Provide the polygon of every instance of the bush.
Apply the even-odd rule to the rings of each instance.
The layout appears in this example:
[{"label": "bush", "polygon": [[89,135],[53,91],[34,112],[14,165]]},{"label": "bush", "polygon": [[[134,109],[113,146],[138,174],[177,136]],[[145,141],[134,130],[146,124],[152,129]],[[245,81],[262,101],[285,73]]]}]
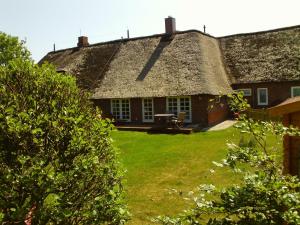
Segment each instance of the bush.
[{"label": "bush", "polygon": [[[281,141],[284,135],[299,135],[299,130],[291,127],[283,127],[282,124],[275,122],[255,121],[246,117],[245,115],[240,115],[239,122],[235,127],[241,131],[242,138],[239,145],[232,143],[228,143],[228,153],[225,159],[220,162],[214,162],[215,165],[222,168],[227,167],[231,168],[241,179],[238,183],[223,187],[218,188],[211,184],[199,186],[196,192],[190,192],[189,198],[194,205],[175,217],[161,216],[155,219],[156,222],[167,225],[199,224],[214,225],[281,225],[285,224],[296,225],[300,224],[300,183],[298,177],[282,174],[282,163],[278,158],[281,148],[278,149],[274,146],[268,147],[267,143],[268,135],[272,134],[277,135]],[[228,102],[235,105],[230,107],[238,112],[245,111],[247,104],[238,96],[231,95]]]},{"label": "bush", "polygon": [[110,135],[112,124],[107,120],[101,119],[99,110],[92,108],[87,96],[76,87],[75,79],[70,75],[58,74],[51,65],[36,66],[30,60],[18,59],[11,59],[0,67],[0,211],[0,218],[3,224],[24,224],[24,220],[28,224],[123,224],[127,217],[127,212],[122,201],[122,185],[121,180],[122,174],[119,168],[116,152],[112,146]]},{"label": "bush", "polygon": [[20,58],[24,60],[30,60],[30,53],[24,46],[24,41],[19,42],[19,41],[17,37],[13,37],[4,33],[0,31],[0,66],[3,66],[8,64],[8,62],[14,59]]}]

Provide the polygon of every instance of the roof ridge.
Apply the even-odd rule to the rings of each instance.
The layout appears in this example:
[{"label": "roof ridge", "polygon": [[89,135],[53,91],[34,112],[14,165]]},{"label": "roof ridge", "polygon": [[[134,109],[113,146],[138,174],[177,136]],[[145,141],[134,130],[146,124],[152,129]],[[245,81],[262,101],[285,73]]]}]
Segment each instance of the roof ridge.
[{"label": "roof ridge", "polygon": [[[196,29],[192,29],[181,31],[176,31],[175,34],[181,34],[193,32],[196,32],[203,35],[210,37],[210,38],[219,39],[230,37],[243,36],[259,34],[281,31],[300,27],[300,25],[294,25],[296,26],[292,26],[279,28],[267,30],[254,32],[245,33],[241,33],[228,35],[217,37],[203,32]],[[61,50],[51,51],[46,54],[53,53],[61,52],[63,51],[75,49],[86,48],[108,44],[113,44],[121,42],[126,42],[131,41],[140,40],[148,38],[153,38],[158,37],[169,36],[168,34],[164,33],[159,33],[161,34],[157,34],[128,38],[118,39],[107,41],[95,43],[85,47],[77,47],[77,46],[69,48],[59,49]]]},{"label": "roof ridge", "polygon": [[[130,38],[117,39],[108,41],[100,42],[92,44],[88,45],[90,46],[80,47],[76,46],[74,47],[66,48],[48,52],[48,54],[51,53],[55,53],[64,51],[69,50],[75,49],[86,48],[108,44],[113,44],[123,42],[125,42],[139,40],[150,38],[160,37],[167,36],[171,36],[165,33],[159,33],[161,34],[156,34],[144,36],[142,36]],[[207,33],[194,29],[188,29],[190,30],[181,31],[177,31],[176,30],[175,35],[180,34],[188,33],[192,32],[196,32],[209,37],[217,39],[217,38]]]},{"label": "roof ridge", "polygon": [[271,29],[260,31],[253,32],[241,33],[228,35],[217,37],[216,38],[218,39],[232,37],[244,36],[260,34],[276,32],[281,31],[293,29],[298,28],[300,28],[300,25],[296,25],[292,26],[284,27],[279,28]]}]

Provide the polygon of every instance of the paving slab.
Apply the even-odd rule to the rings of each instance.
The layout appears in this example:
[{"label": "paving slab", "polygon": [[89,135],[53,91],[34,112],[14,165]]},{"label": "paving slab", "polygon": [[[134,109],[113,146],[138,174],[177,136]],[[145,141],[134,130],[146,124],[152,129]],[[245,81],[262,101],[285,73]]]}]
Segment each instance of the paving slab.
[{"label": "paving slab", "polygon": [[222,122],[213,126],[209,127],[203,129],[203,131],[214,131],[226,129],[232,126],[239,121],[236,120],[226,120]]}]

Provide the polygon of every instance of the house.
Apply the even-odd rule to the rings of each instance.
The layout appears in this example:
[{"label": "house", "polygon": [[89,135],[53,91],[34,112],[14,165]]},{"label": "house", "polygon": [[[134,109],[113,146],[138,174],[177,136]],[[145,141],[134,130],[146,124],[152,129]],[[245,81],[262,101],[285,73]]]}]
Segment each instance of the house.
[{"label": "house", "polygon": [[300,95],[300,26],[290,27],[267,31],[245,34],[241,34],[218,38],[224,59],[224,64],[233,89],[236,90],[242,90],[248,101],[253,108],[267,108],[278,104],[290,97]]},{"label": "house", "polygon": [[250,104],[255,108],[268,107],[276,104],[291,96],[300,94],[300,26],[291,27],[268,31],[219,37],[214,37],[208,34],[196,30],[176,31],[175,18],[169,17],[165,19],[165,33],[143,37],[124,39],[89,45],[87,37],[79,37],[77,47],[50,52],[42,59],[40,63],[47,61],[54,64],[58,71],[68,72],[76,76],[80,87],[92,91],[92,99],[96,105],[100,106],[105,116],[111,115],[117,120],[136,124],[153,123],[155,114],[170,112],[176,114],[181,111],[186,111],[185,122],[207,126],[213,125],[226,119],[228,115],[228,108],[223,98],[216,107],[209,107],[210,101],[221,93],[226,94],[238,89],[243,91]]}]

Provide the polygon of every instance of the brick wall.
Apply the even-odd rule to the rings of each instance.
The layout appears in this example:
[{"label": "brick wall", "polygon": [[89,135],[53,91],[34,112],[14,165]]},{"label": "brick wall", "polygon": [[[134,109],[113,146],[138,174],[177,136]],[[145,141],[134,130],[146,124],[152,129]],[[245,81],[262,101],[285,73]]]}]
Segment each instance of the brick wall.
[{"label": "brick wall", "polygon": [[[269,107],[274,106],[291,97],[291,87],[296,86],[300,86],[300,81],[296,81],[292,82],[279,82],[265,83],[261,83],[253,84],[255,83],[249,84],[236,84],[232,85],[233,89],[251,88],[252,90],[252,96],[246,97],[246,98],[251,106],[251,107],[256,108],[267,108]],[[258,105],[257,92],[257,88],[268,88],[268,105],[264,106],[262,106]]]},{"label": "brick wall", "polygon": [[211,97],[212,96],[206,95],[193,95],[195,96],[191,96],[192,114],[192,123],[199,124],[200,124],[203,126],[207,126],[208,124],[208,114],[207,110],[208,106],[208,102]]},{"label": "brick wall", "polygon": [[[222,121],[227,117],[228,113],[227,108],[222,106],[223,107],[216,105],[215,108],[208,111],[208,103],[210,99],[214,98],[214,96],[208,95],[195,95],[191,97],[192,121],[192,123],[197,124],[204,126],[212,125]],[[130,98],[131,114],[131,122],[137,124],[143,123],[142,110],[142,98]],[[93,100],[94,104],[100,107],[103,113],[103,117],[111,117],[111,107],[109,99],[100,99],[98,100]],[[160,97],[158,98],[153,98],[154,114],[166,113],[166,97]]]},{"label": "brick wall", "polygon": [[142,99],[138,98],[133,98],[131,99],[130,100],[131,116],[131,122],[136,123],[134,124],[142,123]]},{"label": "brick wall", "polygon": [[212,126],[221,122],[225,120],[229,117],[230,111],[228,105],[226,101],[226,98],[222,97],[224,98],[217,99],[217,100],[210,103],[209,102],[208,111],[208,126]]},{"label": "brick wall", "polygon": [[166,113],[166,98],[164,97],[158,97],[160,98],[155,98],[153,99],[154,109],[154,114],[157,114]]},{"label": "brick wall", "polygon": [[111,108],[110,99],[94,99],[96,100],[92,100],[95,105],[99,107],[102,111],[102,116],[106,118],[112,118],[111,112]]}]

